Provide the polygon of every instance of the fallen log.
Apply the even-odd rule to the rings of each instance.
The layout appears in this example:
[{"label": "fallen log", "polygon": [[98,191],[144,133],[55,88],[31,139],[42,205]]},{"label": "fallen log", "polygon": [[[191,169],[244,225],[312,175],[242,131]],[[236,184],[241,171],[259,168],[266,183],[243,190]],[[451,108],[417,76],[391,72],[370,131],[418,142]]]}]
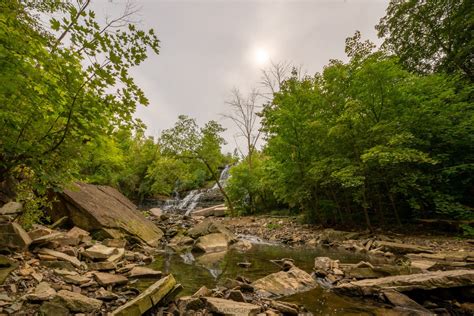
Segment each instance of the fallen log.
[{"label": "fallen log", "polygon": [[225,212],[227,211],[227,208],[224,203],[219,205],[216,205],[211,207],[193,211],[191,214],[193,216],[205,216],[203,217],[213,216],[220,217],[225,216]]}]

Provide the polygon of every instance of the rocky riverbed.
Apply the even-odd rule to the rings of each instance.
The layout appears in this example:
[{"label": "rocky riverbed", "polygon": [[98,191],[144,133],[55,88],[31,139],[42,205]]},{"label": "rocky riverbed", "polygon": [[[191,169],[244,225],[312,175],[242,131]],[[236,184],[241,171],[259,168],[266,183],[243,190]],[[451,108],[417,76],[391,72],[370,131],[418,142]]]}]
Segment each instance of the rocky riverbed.
[{"label": "rocky riverbed", "polygon": [[[83,218],[66,221],[62,218],[50,227],[38,226],[27,232],[18,225],[13,215],[22,207],[10,204],[0,209],[1,218],[0,245],[0,314],[21,315],[206,315],[214,314],[241,315],[355,314],[380,315],[400,314],[415,315],[472,315],[474,311],[474,250],[470,241],[428,236],[403,236],[388,232],[349,232],[301,225],[295,219],[264,217],[228,218],[166,214],[157,209],[141,213],[114,191],[100,188],[100,197],[105,193],[121,203],[104,202],[94,197],[96,188],[86,185],[87,197],[83,192],[73,193],[68,201],[94,224],[87,230]],[[120,221],[120,212],[111,210],[126,206],[127,222]],[[107,226],[92,220],[97,217]],[[133,230],[139,226],[144,228],[137,232]],[[111,207],[101,207],[105,203]]]}]

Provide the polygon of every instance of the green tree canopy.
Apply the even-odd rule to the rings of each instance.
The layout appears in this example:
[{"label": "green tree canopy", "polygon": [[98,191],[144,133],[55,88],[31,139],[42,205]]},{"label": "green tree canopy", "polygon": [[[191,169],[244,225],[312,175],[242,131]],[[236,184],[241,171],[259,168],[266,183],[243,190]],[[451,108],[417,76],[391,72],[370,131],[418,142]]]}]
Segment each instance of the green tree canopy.
[{"label": "green tree canopy", "polygon": [[439,0],[435,1],[419,0],[391,0],[388,7],[386,16],[381,19],[377,28],[379,36],[384,38],[383,46],[399,57],[401,62],[410,70],[426,73],[434,71],[444,71],[449,73],[458,72],[462,73],[472,80],[474,79],[474,41],[473,37],[474,31],[474,2],[467,0]]},{"label": "green tree canopy", "polygon": [[[93,139],[109,134],[119,125],[133,125],[140,124],[131,117],[138,104],[146,105],[148,101],[129,73],[130,68],[138,65],[146,58],[149,49],[158,54],[158,41],[152,30],[143,31],[119,18],[103,25],[97,22],[94,11],[88,10],[90,0],[71,2],[45,1],[21,1],[13,0],[0,2],[0,76],[2,81],[0,96],[2,107],[0,114],[0,181],[26,170],[38,180],[34,182],[38,189],[67,181],[77,169],[77,163],[81,158],[86,143]],[[50,28],[40,22],[49,16]]]}]

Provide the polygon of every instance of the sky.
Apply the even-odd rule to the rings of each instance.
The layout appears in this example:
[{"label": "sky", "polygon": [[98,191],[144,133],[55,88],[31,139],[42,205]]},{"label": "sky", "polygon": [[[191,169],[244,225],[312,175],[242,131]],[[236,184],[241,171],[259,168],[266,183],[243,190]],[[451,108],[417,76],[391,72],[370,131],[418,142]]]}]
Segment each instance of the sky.
[{"label": "sky", "polygon": [[[276,62],[285,61],[300,66],[308,74],[320,72],[330,59],[347,60],[344,51],[345,39],[360,30],[363,38],[379,44],[374,27],[385,13],[389,0],[186,0],[134,0],[139,11],[134,17],[140,27],[146,29],[153,28],[160,41],[160,55],[151,54],[145,62],[131,71],[137,83],[144,91],[150,102],[147,107],[138,107],[136,114],[148,127],[147,135],[158,136],[162,130],[172,127],[181,113],[195,118],[200,126],[210,120],[216,120],[228,129],[223,135],[228,143],[223,150],[231,152],[236,145],[235,137],[237,129],[230,120],[222,118],[222,114],[230,112],[226,102],[230,97],[230,91],[234,87],[245,93],[251,89],[260,87],[261,69],[267,67],[270,60]],[[92,7],[99,16],[113,16],[123,9],[124,0],[97,0]]]}]

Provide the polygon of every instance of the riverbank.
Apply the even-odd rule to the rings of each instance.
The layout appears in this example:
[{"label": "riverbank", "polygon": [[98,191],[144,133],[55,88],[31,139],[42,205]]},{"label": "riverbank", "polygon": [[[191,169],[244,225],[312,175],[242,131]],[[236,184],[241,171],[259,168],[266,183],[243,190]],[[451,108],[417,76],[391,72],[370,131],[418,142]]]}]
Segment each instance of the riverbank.
[{"label": "riverbank", "polygon": [[300,313],[327,314],[349,314],[355,311],[364,315],[385,315],[406,310],[420,314],[470,315],[474,310],[474,255],[471,242],[445,236],[403,235],[388,231],[368,232],[343,231],[300,224],[296,218],[267,216],[227,218],[216,216],[190,216],[153,209],[142,212],[118,192],[110,188],[90,185],[80,185],[76,191],[65,191],[61,197],[64,207],[51,210],[59,220],[49,227],[38,225],[27,232],[16,223],[14,214],[21,212],[21,205],[13,203],[2,207],[3,219],[0,235],[0,247],[4,256],[0,256],[0,314],[31,315],[39,312],[47,315],[96,314],[128,315],[235,314],[296,315]]},{"label": "riverbank", "polygon": [[[354,231],[344,231],[313,225],[301,224],[297,217],[288,217],[263,215],[261,216],[231,217],[216,218],[215,220],[220,221],[236,234],[256,236],[266,241],[282,243],[294,247],[314,247],[320,245],[324,245],[341,246],[349,249],[351,240],[364,244],[364,249],[369,240],[376,240],[392,242],[400,244],[406,244],[429,248],[434,252],[474,252],[474,239],[469,239],[461,238],[452,234],[442,233],[433,231],[428,232],[421,226],[413,226],[408,232],[400,233],[398,230],[376,229],[372,234],[366,230]],[[358,250],[364,252],[362,248]]]}]

